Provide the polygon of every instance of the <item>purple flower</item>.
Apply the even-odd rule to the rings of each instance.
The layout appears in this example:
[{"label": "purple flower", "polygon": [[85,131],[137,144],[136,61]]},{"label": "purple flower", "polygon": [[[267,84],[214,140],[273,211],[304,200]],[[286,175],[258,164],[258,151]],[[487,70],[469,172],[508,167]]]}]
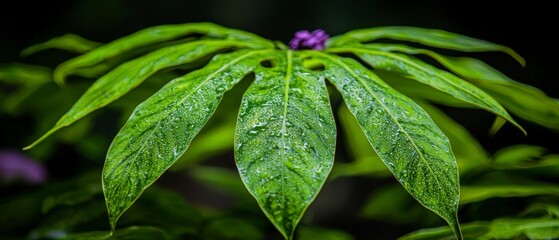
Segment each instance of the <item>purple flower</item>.
[{"label": "purple flower", "polygon": [[289,47],[294,50],[305,49],[324,50],[326,42],[330,36],[322,29],[318,29],[311,32],[304,30],[296,32],[294,37],[289,43]]},{"label": "purple flower", "polygon": [[28,157],[25,155],[13,150],[7,150],[3,151],[0,151],[0,181],[22,180],[26,182],[34,184],[41,183],[45,181],[47,177],[47,172],[45,167],[37,162],[33,159]]}]

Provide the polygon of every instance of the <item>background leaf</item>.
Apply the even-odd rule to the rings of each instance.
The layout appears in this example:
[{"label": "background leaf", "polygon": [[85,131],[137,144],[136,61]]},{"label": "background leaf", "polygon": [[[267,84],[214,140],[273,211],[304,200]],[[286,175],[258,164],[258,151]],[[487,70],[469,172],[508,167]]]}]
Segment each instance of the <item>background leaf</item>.
[{"label": "background leaf", "polygon": [[60,49],[72,52],[79,53],[84,53],[92,50],[101,45],[101,43],[95,42],[84,38],[74,34],[65,34],[65,35],[58,37],[53,38],[45,42],[33,45],[26,48],[22,50],[21,55],[25,57],[35,53],[49,49]]}]

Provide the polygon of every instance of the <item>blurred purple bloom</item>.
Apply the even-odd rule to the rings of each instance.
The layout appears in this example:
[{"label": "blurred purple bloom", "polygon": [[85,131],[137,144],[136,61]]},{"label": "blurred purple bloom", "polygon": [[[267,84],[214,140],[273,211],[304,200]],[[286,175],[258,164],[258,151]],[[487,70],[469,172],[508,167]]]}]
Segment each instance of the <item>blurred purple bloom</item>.
[{"label": "blurred purple bloom", "polygon": [[23,154],[13,150],[7,150],[3,151],[0,151],[0,180],[5,181],[18,180],[22,180],[26,182],[35,184],[44,182],[47,177],[47,172],[45,167],[37,162],[33,159]]},{"label": "blurred purple bloom", "polygon": [[304,30],[296,32],[294,37],[289,43],[289,47],[294,50],[305,49],[324,50],[326,42],[330,36],[322,29],[318,29],[311,32]]}]

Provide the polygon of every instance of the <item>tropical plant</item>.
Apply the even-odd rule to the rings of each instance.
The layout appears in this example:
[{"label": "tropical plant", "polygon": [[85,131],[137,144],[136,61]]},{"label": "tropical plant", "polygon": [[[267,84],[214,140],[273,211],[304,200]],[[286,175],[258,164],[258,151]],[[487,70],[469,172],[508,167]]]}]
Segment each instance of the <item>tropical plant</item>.
[{"label": "tropical plant", "polygon": [[[506,122],[524,131],[507,110],[521,118],[555,130],[559,129],[559,107],[557,101],[538,90],[513,80],[480,60],[459,54],[494,51],[507,53],[524,66],[524,59],[508,47],[442,30],[399,26],[356,30],[331,38],[322,30],[298,32],[288,46],[280,42],[271,41],[250,33],[209,23],[190,23],[150,27],[106,44],[95,43],[72,35],[66,35],[23,50],[28,54],[50,48],[64,48],[81,54],[58,65],[52,74],[54,81],[61,85],[71,76],[97,79],[49,131],[25,149],[31,149],[59,130],[116,101],[148,79],[173,79],[136,107],[109,147],[102,173],[102,187],[112,232],[119,235],[135,229],[117,230],[117,221],[140,197],[142,193],[178,161],[183,164],[189,161],[183,155],[214,113],[231,109],[218,110],[225,93],[242,82],[251,81],[242,98],[235,125],[215,129],[231,131],[213,148],[207,145],[198,155],[229,147],[230,139],[234,138],[235,162],[244,185],[260,206],[265,215],[286,239],[292,239],[298,223],[329,177],[357,174],[355,170],[376,171],[369,165],[382,161],[389,172],[416,201],[445,220],[456,238],[463,239],[457,214],[460,201],[459,167],[455,157],[471,157],[474,162],[460,162],[460,172],[480,167],[472,153],[465,151],[455,134],[463,134],[456,123],[451,123],[431,105],[436,104],[485,110],[495,115],[494,133]],[[353,142],[364,147],[355,147],[358,161],[348,165],[341,164],[333,169],[336,144],[336,124],[334,111],[344,121],[357,121],[352,124],[342,124],[347,135],[362,138]],[[344,103],[339,111],[330,100],[340,95]],[[157,230],[143,229],[156,235]],[[463,140],[470,147],[474,143]]]}]

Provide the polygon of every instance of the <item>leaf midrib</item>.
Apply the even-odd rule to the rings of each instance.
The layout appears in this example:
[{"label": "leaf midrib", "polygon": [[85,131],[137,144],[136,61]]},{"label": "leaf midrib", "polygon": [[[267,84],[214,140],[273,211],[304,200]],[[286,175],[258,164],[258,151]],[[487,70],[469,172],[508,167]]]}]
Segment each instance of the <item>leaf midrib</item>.
[{"label": "leaf midrib", "polygon": [[284,207],[282,209],[282,215],[286,215],[286,209],[285,205],[287,201],[286,202],[285,183],[285,168],[286,156],[285,152],[286,144],[285,138],[286,134],[287,117],[289,97],[289,88],[292,72],[292,50],[286,51],[287,59],[287,66],[285,79],[284,92],[284,103],[282,115],[283,117],[282,121],[281,134],[281,147],[280,151],[281,159],[281,188],[283,200]]},{"label": "leaf midrib", "polygon": [[361,79],[357,73],[356,73],[346,64],[338,59],[333,58],[327,54],[321,53],[319,53],[335,62],[336,62],[341,66],[354,77],[359,80],[362,86],[364,86],[367,91],[374,97],[385,110],[400,130],[406,137],[412,145],[420,157],[420,159],[424,162],[428,169],[430,173],[434,176],[435,181],[440,189],[443,185],[441,184],[436,176],[437,176],[434,171],[428,163],[422,152],[418,148],[417,146],[408,133],[407,133],[396,119],[393,114],[379,99],[369,86]]}]

